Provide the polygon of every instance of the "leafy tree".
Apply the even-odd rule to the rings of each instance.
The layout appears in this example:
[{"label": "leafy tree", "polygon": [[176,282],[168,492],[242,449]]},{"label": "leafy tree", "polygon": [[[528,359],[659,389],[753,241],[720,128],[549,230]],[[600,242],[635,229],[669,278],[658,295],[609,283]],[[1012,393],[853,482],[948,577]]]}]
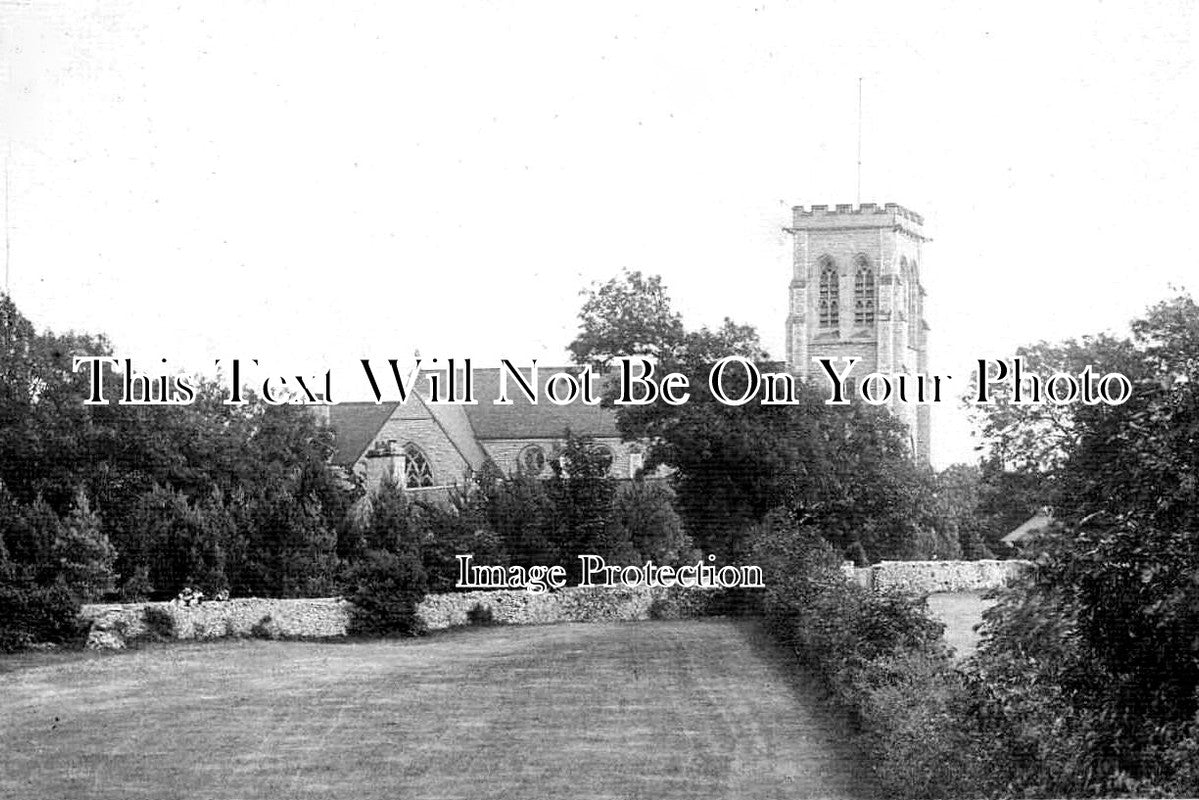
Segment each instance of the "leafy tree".
[{"label": "leafy tree", "polygon": [[957,539],[962,559],[973,560],[993,557],[984,540],[983,524],[979,517],[979,509],[982,487],[982,473],[977,465],[953,464],[935,476],[933,523],[940,534],[948,540]]},{"label": "leafy tree", "polygon": [[[1079,792],[1144,794],[1171,781],[1188,740],[1193,751],[1193,725],[1199,706],[1199,600],[1199,537],[1199,450],[1199,307],[1187,296],[1160,303],[1133,324],[1131,346],[1121,349],[1123,368],[1135,385],[1131,398],[1121,406],[1076,406],[1071,415],[1071,433],[1056,467],[1055,507],[1060,526],[1041,539],[1037,573],[989,614],[979,664],[990,685],[1001,685],[1004,692],[983,703],[991,721],[1005,720],[1007,738],[1028,743],[1024,770],[1015,780],[1035,786],[1039,780],[1049,793]],[[1012,728],[1017,703],[1042,710],[1040,726]],[[1067,742],[1069,760],[1039,748],[1052,721],[1055,740]],[[1062,768],[1070,783],[1046,783],[1044,776]]]},{"label": "leafy tree", "polygon": [[[995,401],[987,404],[976,403],[978,387],[976,376],[966,396],[966,406],[980,432],[987,461],[995,461],[1006,471],[1029,472],[1044,476],[1042,480],[1053,480],[1067,454],[1077,442],[1078,432],[1076,416],[1083,403],[1057,404],[1046,401],[1015,403],[1012,379],[989,385],[989,396]],[[1056,343],[1042,342],[1017,349],[1016,356],[1024,359],[1024,375],[1037,374],[1044,380],[1057,373],[1077,376],[1089,365],[1096,377],[1108,372],[1120,372],[1134,379],[1142,375],[1140,359],[1132,342],[1127,339],[1100,334]],[[1025,378],[1021,391],[1025,400],[1031,397],[1032,382]]]},{"label": "leafy tree", "polygon": [[587,297],[580,312],[581,332],[568,348],[577,364],[588,363],[604,367],[620,356],[636,354],[668,360],[683,343],[685,332],[680,316],[671,309],[669,298],[659,276],[645,276],[641,272],[625,270],[621,276],[584,292]]},{"label": "leafy tree", "polygon": [[650,560],[660,564],[673,564],[698,558],[690,538],[685,532],[682,519],[675,509],[675,494],[667,484],[654,480],[637,480],[620,486],[614,499],[611,524],[616,528],[612,539],[621,544],[627,543],[627,551],[618,559],[624,563],[635,564]]},{"label": "leafy tree", "polygon": [[[953,557],[960,549],[956,536],[933,529],[927,508],[932,492],[931,475],[909,458],[906,430],[893,414],[859,404],[847,408],[826,406],[823,396],[804,383],[796,388],[796,404],[768,406],[755,403],[732,407],[713,396],[707,384],[712,365],[725,356],[741,356],[764,371],[778,372],[781,366],[768,361],[753,328],[726,320],[718,330],[687,331],[672,311],[659,279],[629,273],[591,290],[580,314],[581,332],[570,348],[577,361],[604,364],[616,356],[651,355],[661,372],[676,371],[689,377],[691,396],[683,405],[619,406],[617,424],[626,439],[644,439],[652,442],[646,467],[670,466],[679,506],[688,531],[702,549],[732,558],[744,555],[747,532],[772,509],[785,508],[805,524],[816,524],[840,548],[867,552],[872,559],[929,556]],[[733,369],[724,384],[731,395],[744,390],[747,377]],[[648,326],[642,319],[651,312],[667,323]],[[605,400],[612,401],[613,387],[607,387]]]}]

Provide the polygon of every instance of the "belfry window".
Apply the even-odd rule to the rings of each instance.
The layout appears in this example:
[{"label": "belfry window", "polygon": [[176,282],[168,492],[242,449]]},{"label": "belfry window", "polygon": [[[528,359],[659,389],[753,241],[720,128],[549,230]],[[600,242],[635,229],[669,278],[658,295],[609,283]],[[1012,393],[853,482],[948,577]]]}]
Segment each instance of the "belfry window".
[{"label": "belfry window", "polygon": [[819,328],[824,329],[836,329],[839,323],[839,279],[836,267],[830,259],[822,259],[822,266],[820,276],[818,301],[819,303],[818,316]]},{"label": "belfry window", "polygon": [[404,485],[408,488],[430,487],[434,485],[433,475],[427,459],[421,449],[413,443],[407,443],[403,449],[405,460],[405,476]]},{"label": "belfry window", "polygon": [[873,324],[875,320],[876,296],[876,284],[873,271],[863,260],[859,260],[854,285],[854,325],[866,325]]}]

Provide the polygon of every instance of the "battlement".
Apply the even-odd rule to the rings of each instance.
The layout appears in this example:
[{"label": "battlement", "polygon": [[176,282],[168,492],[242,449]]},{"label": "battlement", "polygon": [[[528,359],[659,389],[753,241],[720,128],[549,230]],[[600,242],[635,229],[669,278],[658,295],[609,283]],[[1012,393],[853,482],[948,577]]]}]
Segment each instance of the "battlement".
[{"label": "battlement", "polygon": [[863,203],[856,207],[852,204],[838,204],[831,207],[827,205],[797,206],[793,207],[793,225],[791,230],[809,230],[839,228],[871,228],[888,227],[899,228],[924,240],[923,227],[924,219],[921,215],[895,203],[880,205],[873,203]]}]

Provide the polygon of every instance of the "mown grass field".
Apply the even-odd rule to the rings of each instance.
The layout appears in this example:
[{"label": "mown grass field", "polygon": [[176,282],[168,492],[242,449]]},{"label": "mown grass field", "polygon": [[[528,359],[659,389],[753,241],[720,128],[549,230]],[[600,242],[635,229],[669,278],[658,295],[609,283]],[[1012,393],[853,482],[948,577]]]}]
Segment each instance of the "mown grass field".
[{"label": "mown grass field", "polygon": [[870,796],[863,766],[843,737],[844,731],[791,672],[785,656],[764,643],[752,622],[710,620],[474,629],[415,640],[326,644],[258,641],[228,641],[158,646],[128,653],[25,656],[0,664],[0,795],[25,798],[474,798],[745,798]]},{"label": "mown grass field", "polygon": [[944,637],[948,645],[953,648],[958,658],[964,658],[974,653],[980,638],[975,628],[982,620],[982,613],[994,604],[994,600],[984,600],[982,591],[942,593],[933,594],[928,597],[928,605],[930,613],[946,625]]}]

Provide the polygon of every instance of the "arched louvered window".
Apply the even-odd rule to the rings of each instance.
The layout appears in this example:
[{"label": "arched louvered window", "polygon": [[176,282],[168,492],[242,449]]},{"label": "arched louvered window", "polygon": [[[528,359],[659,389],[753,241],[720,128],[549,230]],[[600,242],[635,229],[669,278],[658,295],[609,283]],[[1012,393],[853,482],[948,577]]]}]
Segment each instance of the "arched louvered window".
[{"label": "arched louvered window", "polygon": [[430,487],[434,485],[433,475],[428,461],[423,452],[418,446],[412,443],[408,443],[403,448],[405,459],[405,476],[404,485],[408,488]]},{"label": "arched louvered window", "polygon": [[874,273],[864,257],[859,257],[855,274],[854,291],[854,319],[855,325],[866,325],[873,324],[875,320],[876,296],[876,285]]},{"label": "arched louvered window", "polygon": [[818,310],[818,324],[821,329],[834,329],[838,327],[839,321],[839,279],[836,267],[832,260],[826,257],[821,259],[821,266],[819,283]]}]

